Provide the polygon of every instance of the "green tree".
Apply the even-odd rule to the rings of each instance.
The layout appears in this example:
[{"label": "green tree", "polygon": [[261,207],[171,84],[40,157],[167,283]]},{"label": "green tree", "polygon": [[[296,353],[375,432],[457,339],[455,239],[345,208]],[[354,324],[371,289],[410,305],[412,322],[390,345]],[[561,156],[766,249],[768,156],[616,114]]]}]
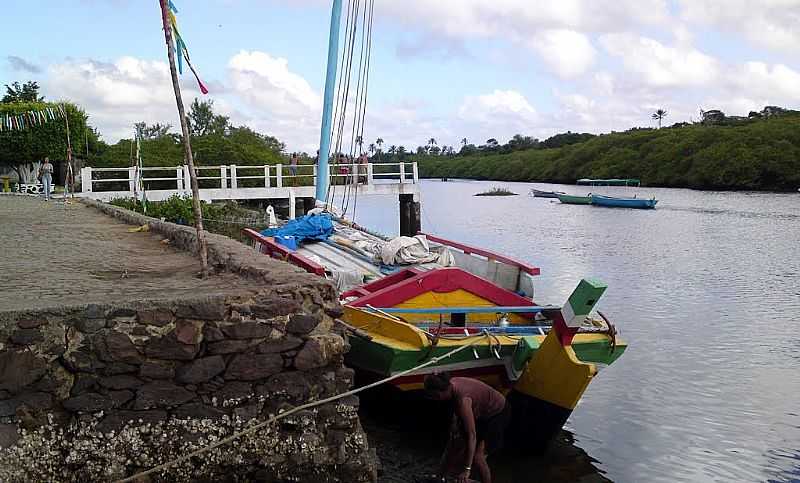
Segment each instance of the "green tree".
[{"label": "green tree", "polygon": [[144,122],[139,122],[134,125],[136,132],[140,133],[143,139],[156,139],[168,135],[172,127],[172,124],[163,124],[158,123],[151,125],[149,125]]},{"label": "green tree", "polygon": [[225,135],[230,127],[229,117],[215,114],[213,110],[213,100],[201,100],[195,98],[190,107],[190,111],[187,115],[191,136],[201,136],[213,134],[218,135]]},{"label": "green tree", "polygon": [[663,109],[659,108],[652,115],[652,119],[657,120],[659,130],[661,127],[662,119],[668,115],[667,111]]},{"label": "green tree", "polygon": [[[67,132],[65,119],[58,118],[39,125],[30,126],[20,130],[0,131],[0,165],[8,166],[15,170],[20,180],[24,182],[32,181],[27,175],[34,163],[40,161],[46,156],[56,163],[67,159]],[[71,103],[60,104],[65,111],[69,125],[70,141],[76,151],[80,151],[77,147],[84,144],[84,139],[89,140],[92,147],[96,147],[98,143],[97,134],[87,124],[88,117],[83,110]],[[0,104],[0,117],[6,115],[17,115],[31,111],[39,111],[48,108],[58,109],[58,105],[38,102],[14,102]]]},{"label": "green tree", "polygon": [[29,81],[22,85],[18,82],[13,82],[10,86],[7,84],[5,85],[6,93],[2,99],[2,103],[35,102],[44,102],[44,97],[39,95],[39,86],[37,82],[33,81]]},{"label": "green tree", "polygon": [[430,138],[427,142],[427,143],[426,147],[428,152],[430,153],[433,147],[437,144],[435,138]]}]

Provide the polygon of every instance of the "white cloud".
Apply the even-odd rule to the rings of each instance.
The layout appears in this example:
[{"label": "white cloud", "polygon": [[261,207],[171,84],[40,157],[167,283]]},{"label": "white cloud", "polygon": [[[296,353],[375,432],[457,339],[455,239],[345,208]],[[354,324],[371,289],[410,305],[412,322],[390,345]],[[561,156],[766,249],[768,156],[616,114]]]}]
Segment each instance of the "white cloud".
[{"label": "white cloud", "polygon": [[742,35],[754,44],[781,51],[796,53],[800,46],[800,2],[796,0],[725,0],[724,3],[717,0],[679,0],[682,18],[704,29],[717,28]]},{"label": "white cloud", "polygon": [[652,87],[685,87],[709,85],[717,79],[720,68],[717,60],[693,48],[685,47],[673,47],[667,46],[653,39],[632,34],[608,34],[601,37],[601,41],[607,52],[613,56],[620,58],[626,70],[640,76],[642,81]]},{"label": "white cloud", "polygon": [[228,66],[232,88],[238,92],[242,97],[255,103],[269,110],[271,114],[276,115],[296,114],[298,109],[309,112],[315,112],[321,107],[321,97],[319,93],[313,90],[308,82],[301,76],[289,70],[287,59],[274,57],[267,53],[258,51],[241,51],[230,59]]},{"label": "white cloud", "polygon": [[758,95],[762,97],[800,102],[800,73],[783,64],[769,65],[762,62],[747,62],[730,78],[733,85],[742,91]]},{"label": "white cloud", "polygon": [[499,140],[508,138],[517,133],[527,134],[533,132],[539,119],[538,113],[523,94],[514,90],[494,90],[493,92],[481,95],[465,97],[458,109],[458,119],[457,123],[452,122],[457,131],[454,137],[458,139],[466,135],[470,139],[480,140],[493,137]]},{"label": "white cloud", "polygon": [[[556,2],[540,2],[534,5],[528,0],[438,0],[434,2],[427,0],[393,0],[376,4],[378,18],[391,18],[393,23],[400,22],[408,31],[420,32],[421,41],[434,45],[450,45],[453,40],[494,39],[525,47],[536,53],[550,70],[561,77],[573,77],[586,71],[593,64],[595,51],[590,39],[590,34],[613,32],[644,25],[655,25],[666,22],[670,15],[665,0],[617,0],[613,2],[600,2],[589,0],[563,0]],[[436,48],[422,48],[417,41],[414,52],[430,52]],[[443,52],[463,53],[464,49],[460,48],[447,48]],[[404,55],[409,55],[408,49],[403,49]]]},{"label": "white cloud", "polygon": [[253,128],[277,137],[286,143],[289,149],[301,149],[311,152],[318,140],[322,101],[320,93],[314,90],[304,78],[290,70],[288,60],[258,51],[241,51],[228,61],[228,74],[231,91],[231,95],[241,102],[244,121]]},{"label": "white cloud", "polygon": [[[43,90],[52,99],[68,99],[82,106],[90,116],[90,122],[99,127],[106,140],[113,142],[122,137],[131,137],[134,122],[144,121],[149,123],[162,122],[178,126],[178,116],[168,66],[165,62],[144,60],[125,56],[112,63],[99,62],[95,60],[67,61],[49,66]],[[187,104],[193,97],[201,95],[192,78],[191,83],[182,80],[183,98]]]},{"label": "white cloud", "polygon": [[482,95],[466,97],[459,109],[459,116],[463,119],[485,122],[494,122],[498,121],[511,122],[530,122],[536,118],[536,111],[522,94],[513,90],[495,90],[491,93]]},{"label": "white cloud", "polygon": [[535,34],[529,44],[541,57],[544,62],[558,75],[565,78],[577,76],[587,71],[594,62],[595,50],[587,36],[573,30],[559,29],[544,30]]}]

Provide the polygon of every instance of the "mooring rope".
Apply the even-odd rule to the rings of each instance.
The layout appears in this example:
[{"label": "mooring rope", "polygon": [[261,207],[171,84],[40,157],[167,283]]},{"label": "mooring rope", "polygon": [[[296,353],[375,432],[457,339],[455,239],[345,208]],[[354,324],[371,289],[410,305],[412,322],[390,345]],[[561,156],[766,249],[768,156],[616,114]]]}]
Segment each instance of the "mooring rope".
[{"label": "mooring rope", "polygon": [[[245,430],[233,434],[214,443],[154,467],[150,469],[116,481],[115,483],[122,483],[131,482],[139,478],[164,470],[219,447],[258,430],[279,420],[297,412],[332,402],[364,391],[404,376],[423,368],[434,364],[472,346],[484,339],[477,336],[474,340],[438,357],[433,358],[426,362],[373,383],[333,396],[301,405],[274,416]],[[484,331],[483,335],[490,337],[488,332]]]}]

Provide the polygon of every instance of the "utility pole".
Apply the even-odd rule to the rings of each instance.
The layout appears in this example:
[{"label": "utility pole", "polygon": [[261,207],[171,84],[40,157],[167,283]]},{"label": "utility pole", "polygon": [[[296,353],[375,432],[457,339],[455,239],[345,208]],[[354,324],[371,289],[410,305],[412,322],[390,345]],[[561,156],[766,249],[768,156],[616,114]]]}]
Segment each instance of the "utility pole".
[{"label": "utility pole", "polygon": [[172,33],[168,17],[168,9],[167,0],[159,0],[162,17],[162,21],[167,48],[170,70],[182,131],[185,156],[189,169],[190,180],[193,199],[193,209],[198,242],[198,246],[201,263],[201,277],[205,279],[208,275],[208,263],[207,244],[204,231],[202,213],[200,202],[198,182],[194,166],[193,155],[190,142],[190,137],[180,90],[173,47]]}]

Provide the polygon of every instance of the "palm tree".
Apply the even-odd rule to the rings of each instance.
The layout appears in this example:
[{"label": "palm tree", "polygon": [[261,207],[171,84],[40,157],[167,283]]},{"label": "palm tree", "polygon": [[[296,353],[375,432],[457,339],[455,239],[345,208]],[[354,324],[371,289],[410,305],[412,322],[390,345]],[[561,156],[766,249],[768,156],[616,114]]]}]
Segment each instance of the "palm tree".
[{"label": "palm tree", "polygon": [[393,145],[388,149],[388,153],[393,154],[395,154],[397,151],[397,146]]},{"label": "palm tree", "polygon": [[377,151],[379,159],[380,159],[380,155],[382,146],[384,142],[384,141],[382,138],[378,137],[375,142],[377,145],[378,146]]},{"label": "palm tree", "polygon": [[662,119],[668,115],[667,111],[663,109],[659,108],[656,112],[652,114],[652,119],[657,120],[658,122],[658,127],[660,130],[661,126]]},{"label": "palm tree", "polygon": [[397,153],[401,158],[406,152],[406,148],[402,145],[397,148]]},{"label": "palm tree", "polygon": [[429,150],[433,148],[437,143],[435,139],[434,138],[430,138],[427,143],[428,147]]},{"label": "palm tree", "polygon": [[359,147],[359,154],[363,153],[363,137],[360,135],[355,137],[355,142]]},{"label": "palm tree", "polygon": [[368,149],[370,153],[370,154],[374,155],[375,151],[376,151],[376,147],[374,143],[373,143],[369,145]]},{"label": "palm tree", "polygon": [[466,137],[462,138],[461,142],[463,146],[466,146],[468,143],[468,141]]}]

